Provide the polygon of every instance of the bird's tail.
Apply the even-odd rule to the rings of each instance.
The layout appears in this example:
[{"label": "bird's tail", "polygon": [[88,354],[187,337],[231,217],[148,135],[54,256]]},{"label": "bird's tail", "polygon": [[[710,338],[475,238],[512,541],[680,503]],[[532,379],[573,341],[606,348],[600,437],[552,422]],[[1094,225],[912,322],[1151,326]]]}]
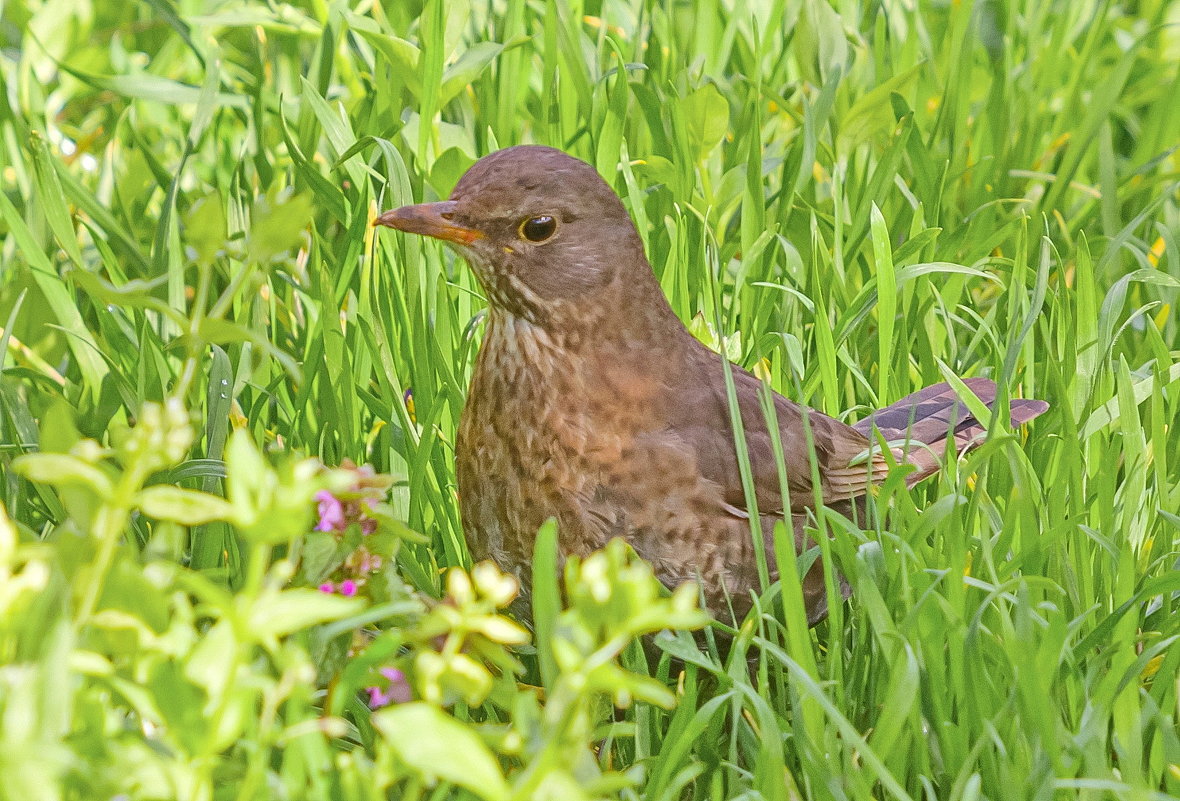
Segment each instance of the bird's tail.
[{"label": "bird's tail", "polygon": [[[879,430],[886,441],[895,446],[894,451],[899,458],[915,465],[916,469],[906,480],[911,485],[938,471],[949,440],[953,437],[955,451],[963,451],[981,442],[987,432],[983,424],[974,417],[949,384],[941,383],[923,389],[871,414],[852,426],[870,438],[874,438],[873,429]],[[1016,427],[1034,418],[1048,409],[1048,403],[1039,400],[1013,399],[1010,404],[1010,420]],[[979,377],[963,379],[963,383],[990,409],[996,400],[996,386],[991,380]]]}]

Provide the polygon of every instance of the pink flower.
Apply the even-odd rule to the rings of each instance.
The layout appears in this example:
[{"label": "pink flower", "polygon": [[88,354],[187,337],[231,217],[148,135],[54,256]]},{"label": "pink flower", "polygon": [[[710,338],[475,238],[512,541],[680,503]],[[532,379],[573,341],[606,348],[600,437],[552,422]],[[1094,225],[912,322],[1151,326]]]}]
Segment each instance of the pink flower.
[{"label": "pink flower", "polygon": [[345,513],[343,505],[340,500],[326,490],[322,490],[315,493],[315,498],[318,503],[318,509],[319,521],[314,530],[323,532],[334,531],[342,531],[346,528]]},{"label": "pink flower", "polygon": [[[392,482],[390,477],[378,475],[371,465],[358,466],[348,460],[344,460],[340,470],[352,472],[354,481],[350,487],[337,491],[321,490],[315,493],[314,500],[317,505],[316,531],[331,533],[338,544],[346,541],[345,534],[355,525],[364,536],[374,534],[379,528],[378,519],[374,516],[379,508],[380,498],[384,496]],[[347,597],[355,596],[368,575],[382,566],[382,559],[361,545],[357,545],[346,558],[340,568],[332,573],[332,577],[341,580],[335,583],[325,582],[319,585],[320,592],[338,593]]]},{"label": "pink flower", "polygon": [[367,687],[366,691],[369,695],[369,706],[374,709],[386,706],[392,703],[405,703],[412,700],[412,691],[403,672],[395,668],[383,668],[378,672],[390,682],[388,688],[384,691],[378,686]]},{"label": "pink flower", "polygon": [[360,574],[365,575],[379,570],[382,564],[382,558],[378,555],[370,553],[367,549],[361,547],[357,566],[357,570]]}]

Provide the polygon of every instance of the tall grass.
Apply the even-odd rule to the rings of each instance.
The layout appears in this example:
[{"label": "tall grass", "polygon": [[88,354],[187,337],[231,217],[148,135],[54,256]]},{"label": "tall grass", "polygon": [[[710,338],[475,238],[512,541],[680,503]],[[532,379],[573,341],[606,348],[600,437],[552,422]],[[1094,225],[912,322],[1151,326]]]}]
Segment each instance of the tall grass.
[{"label": "tall grass", "polygon": [[[222,493],[232,429],[269,451],[365,464],[395,476],[392,516],[426,537],[401,544],[397,570],[414,589],[439,596],[444,568],[469,564],[454,492],[453,442],[485,306],[473,276],[437,244],[371,230],[375,210],[445,196],[475,157],[523,141],[556,145],[595,165],[626,201],[674,310],[738,361],[763,373],[774,389],[831,414],[855,416],[950,375],[991,375],[1005,394],[1048,399],[1053,408],[1024,432],[1006,433],[1003,419],[986,445],[910,493],[899,478],[881,488],[877,521],[867,532],[826,520],[834,562],[853,587],[853,599],[813,632],[783,626],[774,587],[724,660],[683,634],[659,640],[683,661],[649,666],[676,694],[674,710],[640,702],[613,720],[604,707],[572,707],[587,725],[561,731],[599,767],[624,770],[618,784],[531,785],[490,725],[504,710],[450,705],[454,719],[482,722],[516,797],[939,799],[1162,798],[1180,794],[1180,458],[1180,4],[1173,2],[619,2],[173,3],[5,2],[0,8],[0,234],[0,496],[17,534],[0,552],[0,774],[0,797],[499,797],[479,758],[429,774],[389,718],[375,730],[354,703],[347,734],[320,723],[343,713],[316,691],[314,636],[292,628],[290,645],[195,654],[178,641],[261,592],[258,542],[216,514],[190,529],[127,509],[105,540],[86,527],[77,487],[53,488],[11,465],[21,453],[68,451],[80,435],[119,450],[110,433],[140,422],[147,404],[174,398],[190,411],[197,438],[181,459],[142,481]],[[213,709],[193,686],[225,671],[276,689],[272,706]],[[157,730],[198,732],[185,771]],[[235,713],[255,722],[225,741],[217,733]],[[344,606],[308,621],[365,614]],[[634,648],[623,661],[646,673]]]}]

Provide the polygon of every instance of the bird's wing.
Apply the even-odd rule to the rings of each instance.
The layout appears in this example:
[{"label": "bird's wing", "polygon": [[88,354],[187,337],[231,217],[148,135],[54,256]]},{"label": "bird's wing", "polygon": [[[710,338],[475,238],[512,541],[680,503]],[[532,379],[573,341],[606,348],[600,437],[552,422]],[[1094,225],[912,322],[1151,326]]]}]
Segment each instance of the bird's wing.
[{"label": "bird's wing", "polygon": [[[833,503],[863,495],[871,484],[882,481],[890,467],[882,452],[871,449],[867,435],[833,418],[800,405],[776,393],[772,394],[774,415],[786,469],[786,484],[790,497],[789,505],[783,501],[774,443],[761,398],[762,382],[743,368],[731,365],[737,401],[741,414],[755,492],[761,514],[782,515],[788,508],[797,512],[814,505],[811,453],[813,452],[823,503]],[[669,426],[695,453],[697,465],[703,478],[720,486],[725,504],[743,510],[746,504],[734,443],[722,364],[718,355],[707,351],[700,358],[696,375],[709,378],[670,395]]]},{"label": "bird's wing", "polygon": [[[953,440],[955,450],[962,451],[977,445],[987,433],[983,424],[973,416],[952,387],[947,382],[924,388],[880,410],[875,411],[853,426],[860,433],[873,438],[875,428],[887,442],[895,443],[894,452],[904,461],[914,465],[917,469],[906,478],[910,486],[938,471],[945,457],[949,441]],[[1048,404],[1040,400],[1015,399],[1010,404],[1010,419],[1013,425],[1019,425],[1046,411]],[[989,379],[977,377],[964,379],[962,383],[990,409],[994,405],[997,394],[996,385]]]}]

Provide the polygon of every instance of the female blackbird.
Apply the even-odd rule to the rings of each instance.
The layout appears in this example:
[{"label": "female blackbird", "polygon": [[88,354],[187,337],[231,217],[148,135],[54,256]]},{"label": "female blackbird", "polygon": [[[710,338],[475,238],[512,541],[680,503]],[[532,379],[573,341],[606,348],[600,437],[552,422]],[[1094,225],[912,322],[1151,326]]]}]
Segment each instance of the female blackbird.
[{"label": "female blackbird", "polygon": [[[979,440],[984,430],[946,383],[928,387],[851,426],[773,394],[774,415],[786,467],[785,483],[780,478],[758,378],[720,358],[692,336],[668,304],[644,254],[640,237],[619,198],[592,167],[553,148],[521,145],[496,152],[473,164],[446,201],[402,207],[382,214],[374,223],[439,239],[454,246],[471,265],[489,300],[488,320],[455,445],[462,522],[474,557],[491,559],[517,576],[527,598],[534,534],[549,517],[557,518],[560,555],[587,554],[616,536],[625,538],[668,586],[699,579],[712,613],[744,616],[759,585],[754,543],[735,448],[724,370],[731,369],[749,456],[760,526],[769,557],[773,524],[789,515],[799,551],[808,544],[802,529],[817,495],[812,480],[814,459],[823,503],[852,516],[863,510],[866,491],[886,476],[892,463],[911,465],[910,483],[936,472],[949,441],[961,449]],[[809,622],[819,622],[828,612],[821,570],[815,562],[802,582]],[[1048,408],[1043,401],[1014,400],[1010,411],[1014,425],[1029,420]],[[979,377],[964,382],[986,405],[995,401],[995,384]],[[890,450],[869,447],[879,429]]]}]

